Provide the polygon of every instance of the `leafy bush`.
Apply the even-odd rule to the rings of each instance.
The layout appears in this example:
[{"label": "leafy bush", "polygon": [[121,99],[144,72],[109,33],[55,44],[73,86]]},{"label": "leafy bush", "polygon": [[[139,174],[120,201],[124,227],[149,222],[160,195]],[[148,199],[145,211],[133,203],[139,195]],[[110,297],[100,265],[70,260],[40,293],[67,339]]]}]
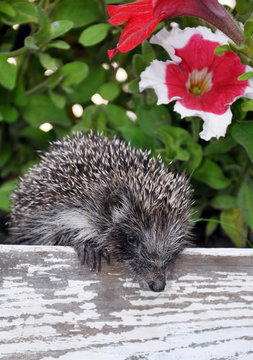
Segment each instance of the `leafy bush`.
[{"label": "leafy bush", "polygon": [[[205,226],[199,224],[199,235],[207,239],[215,233],[221,234],[219,225],[236,246],[247,246],[246,237],[252,240],[253,222],[253,120],[252,116],[253,104],[244,99],[236,101],[232,107],[233,119],[225,137],[207,142],[199,139],[199,131],[203,121],[198,118],[180,119],[179,115],[173,111],[171,105],[156,105],[157,98],[153,90],[149,89],[141,94],[138,89],[140,74],[155,58],[166,59],[165,51],[145,41],[131,52],[117,54],[113,61],[108,60],[107,50],[115,47],[122,28],[109,24],[106,3],[119,3],[121,0],[74,0],[42,0],[38,1],[18,0],[0,1],[1,42],[0,50],[0,207],[4,212],[9,210],[8,196],[11,192],[18,176],[22,175],[38,158],[37,150],[45,150],[48,146],[49,142],[73,131],[95,129],[111,136],[116,134],[136,147],[151,148],[153,155],[161,154],[165,163],[173,162],[173,167],[178,171],[186,171],[191,177],[195,193],[196,218],[207,218]],[[249,18],[253,6],[252,1],[238,0],[234,14],[242,23]],[[176,19],[180,27],[197,26],[201,21],[193,18],[181,17]],[[73,104],[80,104],[84,110],[80,118],[73,113]],[[52,129],[46,132],[40,128],[43,123],[51,123]],[[252,41],[252,23],[247,40]],[[159,23],[157,30],[165,24]],[[169,28],[170,21],[165,23]],[[119,78],[122,73],[126,77]]]}]

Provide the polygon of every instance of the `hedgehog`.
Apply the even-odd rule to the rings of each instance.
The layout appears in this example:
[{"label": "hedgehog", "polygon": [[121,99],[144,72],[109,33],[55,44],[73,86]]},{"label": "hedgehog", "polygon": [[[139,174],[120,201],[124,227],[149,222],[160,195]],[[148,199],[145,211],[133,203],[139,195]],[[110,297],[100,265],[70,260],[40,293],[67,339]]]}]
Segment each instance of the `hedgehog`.
[{"label": "hedgehog", "polygon": [[11,243],[19,244],[60,245],[72,246],[76,251],[82,264],[89,264],[92,270],[101,271],[101,258],[127,263],[130,274],[141,284],[153,291],[159,292],[164,290],[171,263],[183,249],[191,243],[192,218],[191,214],[192,200],[192,190],[186,174],[176,174],[163,164],[160,156],[150,157],[151,151],[136,149],[116,137],[111,139],[98,133],[86,135],[80,132],[51,143],[48,151],[41,155],[40,162],[31,168],[21,179],[12,196],[12,206],[9,225]]}]

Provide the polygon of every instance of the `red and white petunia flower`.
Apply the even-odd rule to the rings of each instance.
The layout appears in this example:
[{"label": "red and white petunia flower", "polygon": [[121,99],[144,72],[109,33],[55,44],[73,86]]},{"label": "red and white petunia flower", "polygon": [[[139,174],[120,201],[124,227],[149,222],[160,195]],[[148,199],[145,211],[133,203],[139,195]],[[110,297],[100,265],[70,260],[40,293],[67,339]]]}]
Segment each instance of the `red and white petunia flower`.
[{"label": "red and white petunia flower", "polygon": [[237,99],[241,97],[253,98],[253,79],[244,81],[238,80],[238,77],[244,73],[253,70],[248,66],[243,65],[237,55],[230,51],[221,56],[215,56],[214,51],[218,45],[226,44],[229,40],[223,33],[217,30],[214,34],[210,29],[200,26],[196,28],[187,28],[183,30],[174,27],[169,33],[165,28],[151,38],[150,42],[154,44],[160,44],[169,54],[171,59],[166,62],[155,60],[141,74],[141,80],[139,86],[141,91],[147,88],[153,88],[157,94],[158,100],[157,104],[166,104],[172,101],[177,101],[173,109],[183,117],[198,116],[204,119],[203,130],[200,134],[201,138],[208,140],[213,137],[218,138],[225,135],[227,127],[231,122],[232,118],[232,113],[229,106]]}]

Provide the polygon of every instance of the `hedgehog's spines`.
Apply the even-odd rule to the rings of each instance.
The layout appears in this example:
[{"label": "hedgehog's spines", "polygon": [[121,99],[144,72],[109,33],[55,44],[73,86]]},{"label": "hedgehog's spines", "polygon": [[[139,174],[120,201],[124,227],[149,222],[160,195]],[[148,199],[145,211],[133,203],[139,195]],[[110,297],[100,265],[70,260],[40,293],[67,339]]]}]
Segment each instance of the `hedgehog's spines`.
[{"label": "hedgehog's spines", "polygon": [[[134,270],[136,274],[142,274],[148,283],[152,274],[163,267],[184,248],[189,240],[189,230],[192,224],[191,213],[191,189],[185,173],[179,175],[170,171],[169,166],[164,166],[160,156],[150,157],[151,151],[131,148],[130,142],[127,144],[115,136],[111,139],[99,133],[95,134],[91,131],[86,135],[78,132],[51,143],[47,152],[41,154],[39,163],[31,168],[20,180],[12,197],[12,208],[10,220],[10,234],[14,243],[71,245],[78,251],[91,249],[95,251],[107,251],[117,259],[124,259]],[[140,245],[138,252],[127,243],[127,234],[136,236]]]}]

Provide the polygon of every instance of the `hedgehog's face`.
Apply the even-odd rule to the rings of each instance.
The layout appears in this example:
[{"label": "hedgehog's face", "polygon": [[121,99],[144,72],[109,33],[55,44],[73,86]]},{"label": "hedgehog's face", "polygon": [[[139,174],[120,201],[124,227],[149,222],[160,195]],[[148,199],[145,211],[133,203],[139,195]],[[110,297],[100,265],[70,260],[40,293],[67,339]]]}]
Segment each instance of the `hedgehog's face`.
[{"label": "hedgehog's face", "polygon": [[[171,234],[161,233],[163,234],[154,233],[152,228],[148,230],[136,225],[134,222],[129,227],[129,218],[122,222],[116,223],[111,230],[109,242],[112,247],[110,252],[118,261],[122,261],[128,264],[133,271],[134,277],[141,283],[145,282],[152,291],[159,292],[164,290],[166,283],[166,279],[173,260],[174,260],[183,248],[183,243],[174,243]],[[166,235],[168,236],[166,240]]]},{"label": "hedgehog's face", "polygon": [[152,291],[159,292],[164,290],[166,283],[166,279],[172,262],[186,245],[188,241],[185,241],[188,232],[183,222],[181,228],[173,221],[173,217],[164,216],[161,212],[149,214],[141,208],[141,204],[137,205],[136,202],[129,204],[126,202],[119,206],[119,202],[112,212],[112,225],[108,234],[108,243],[110,247],[109,252],[119,261],[124,261],[131,267],[134,275],[140,283],[145,282]]}]

